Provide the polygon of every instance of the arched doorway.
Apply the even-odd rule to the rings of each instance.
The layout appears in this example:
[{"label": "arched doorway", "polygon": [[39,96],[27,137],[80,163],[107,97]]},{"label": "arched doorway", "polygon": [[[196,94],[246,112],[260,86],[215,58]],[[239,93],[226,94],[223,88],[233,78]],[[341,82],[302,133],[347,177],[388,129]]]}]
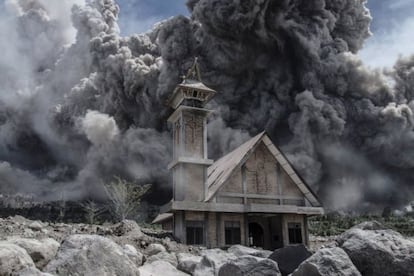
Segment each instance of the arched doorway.
[{"label": "arched doorway", "polygon": [[260,224],[253,222],[251,223],[249,223],[249,246],[261,247],[262,249],[264,246],[264,233],[263,229]]}]

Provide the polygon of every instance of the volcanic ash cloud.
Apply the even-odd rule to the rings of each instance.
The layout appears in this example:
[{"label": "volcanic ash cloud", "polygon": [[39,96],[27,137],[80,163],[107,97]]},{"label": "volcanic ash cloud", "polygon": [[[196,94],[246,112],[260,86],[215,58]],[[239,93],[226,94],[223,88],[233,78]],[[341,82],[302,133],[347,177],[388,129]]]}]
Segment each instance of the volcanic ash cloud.
[{"label": "volcanic ash cloud", "polygon": [[[354,208],[359,205],[370,207],[402,204],[412,199],[414,174],[413,91],[412,79],[414,59],[408,58],[397,62],[393,71],[386,76],[377,71],[369,71],[356,55],[369,35],[370,15],[362,0],[305,1],[301,0],[280,1],[192,0],[187,2],[192,17],[177,16],[159,23],[147,33],[121,37],[117,23],[119,8],[113,0],[87,1],[66,1],[64,5],[57,5],[51,0],[7,1],[7,8],[0,20],[0,43],[5,54],[0,57],[0,158],[3,162],[1,192],[33,192],[43,198],[53,198],[53,193],[64,190],[75,199],[85,197],[114,175],[168,189],[169,177],[166,167],[170,159],[170,136],[165,121],[170,112],[163,104],[192,63],[195,55],[199,57],[203,80],[209,86],[220,92],[211,105],[218,112],[210,121],[210,156],[216,158],[263,129],[279,144],[301,174],[330,208]],[[25,183],[8,176],[14,171],[24,172]],[[339,194],[348,195],[336,201]]]}]

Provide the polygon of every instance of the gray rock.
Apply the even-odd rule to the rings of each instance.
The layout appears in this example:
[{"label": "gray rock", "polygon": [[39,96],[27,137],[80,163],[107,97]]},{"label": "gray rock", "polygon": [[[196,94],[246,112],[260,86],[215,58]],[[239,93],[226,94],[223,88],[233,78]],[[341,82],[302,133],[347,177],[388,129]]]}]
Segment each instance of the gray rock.
[{"label": "gray rock", "polygon": [[201,251],[202,257],[201,262],[196,265],[193,276],[216,275],[218,275],[219,270],[222,265],[230,261],[239,258],[235,255],[227,252],[220,249],[210,249]]},{"label": "gray rock", "polygon": [[31,221],[22,216],[18,215],[14,215],[16,216],[10,217],[9,218],[13,223],[24,224],[30,223]]},{"label": "gray rock", "polygon": [[168,262],[160,260],[158,260],[151,263],[145,263],[143,266],[139,267],[139,275],[142,276],[188,276],[188,274],[178,270]]},{"label": "gray rock", "polygon": [[41,222],[37,221],[34,221],[28,225],[29,228],[34,231],[41,231],[43,227],[44,228],[45,227]]},{"label": "gray rock", "polygon": [[41,239],[41,240],[22,238],[9,238],[8,242],[15,244],[25,249],[30,256],[34,262],[37,268],[42,269],[48,264],[50,260],[54,258],[57,252],[60,245],[58,242],[53,239],[49,238]]},{"label": "gray rock", "polygon": [[[27,228],[25,229],[24,230],[24,234],[23,232],[24,237],[30,238],[34,236],[34,234],[33,230],[32,230],[28,228]],[[12,229],[11,233],[13,231]]]},{"label": "gray rock", "polygon": [[146,250],[146,254],[150,256],[155,255],[161,252],[166,252],[166,250],[164,246],[160,244],[150,244],[147,248]]},{"label": "gray rock", "polygon": [[24,249],[19,246],[5,241],[0,241],[0,275],[11,275],[18,272],[22,270],[31,268],[36,269],[33,261],[29,255]]},{"label": "gray rock", "polygon": [[130,259],[127,253],[118,245],[108,238],[96,235],[71,235],[62,244],[58,251],[56,258],[47,265],[44,271],[58,275],[98,275],[113,276],[117,275],[134,276],[140,275],[138,269],[134,261]]},{"label": "gray rock", "polygon": [[162,240],[162,243],[166,249],[170,252],[180,252],[182,244],[179,244],[175,241],[173,241],[169,238],[167,237]]},{"label": "gray rock", "polygon": [[256,257],[254,256],[246,255],[240,257],[235,260],[230,261],[222,265],[219,270],[218,276],[226,276],[230,275],[235,276],[258,276],[256,275],[265,276],[281,276],[277,263],[270,259]]},{"label": "gray rock", "polygon": [[292,245],[281,248],[274,251],[268,258],[271,259],[277,263],[279,267],[280,271],[283,276],[287,275],[291,273],[305,260],[312,255],[310,251],[302,244],[297,245]]},{"label": "gray rock", "polygon": [[338,237],[337,241],[339,245],[348,255],[362,275],[386,275],[390,276],[405,275],[414,275],[414,241],[405,238],[400,234],[392,230],[364,230],[359,227],[354,227]]},{"label": "gray rock", "polygon": [[52,274],[46,273],[39,270],[35,268],[26,268],[12,275],[15,276],[53,276]]},{"label": "gray rock", "polygon": [[161,252],[157,253],[159,254],[152,255],[148,257],[145,263],[151,263],[155,261],[160,260],[168,262],[175,267],[177,267],[178,263],[175,253]]},{"label": "gray rock", "polygon": [[371,230],[383,230],[387,229],[386,227],[379,222],[374,220],[375,221],[369,221],[363,222],[359,224],[352,227],[351,229]]},{"label": "gray rock", "polygon": [[140,227],[139,226],[135,221],[129,220],[124,220],[119,223],[113,226],[111,230],[112,233],[118,236],[129,235],[127,236],[141,237],[143,234]]},{"label": "gray rock", "polygon": [[240,245],[232,245],[228,250],[229,253],[233,253],[234,255],[239,256],[250,255],[263,258],[268,258],[272,253],[272,251],[266,250],[261,250],[253,248]]},{"label": "gray rock", "polygon": [[326,248],[318,250],[317,252],[302,263],[292,274],[292,276],[361,276],[360,272],[356,268],[349,257],[345,252],[345,251],[338,247],[331,248]]},{"label": "gray rock", "polygon": [[177,268],[182,271],[192,275],[193,274],[196,267],[196,265],[200,263],[202,258],[201,256],[198,256],[187,253],[178,253],[177,256],[178,263]]},{"label": "gray rock", "polygon": [[137,266],[141,266],[143,262],[143,254],[137,250],[134,246],[127,244],[123,246],[123,249],[125,253]]}]

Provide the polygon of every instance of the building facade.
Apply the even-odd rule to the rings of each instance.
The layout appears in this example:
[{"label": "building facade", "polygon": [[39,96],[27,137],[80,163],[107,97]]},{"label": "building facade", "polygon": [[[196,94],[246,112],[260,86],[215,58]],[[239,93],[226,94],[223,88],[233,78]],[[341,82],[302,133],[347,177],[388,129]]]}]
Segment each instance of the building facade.
[{"label": "building facade", "polygon": [[307,216],[323,214],[323,209],[316,196],[297,173],[281,151],[275,146],[265,132],[259,134],[215,162],[207,157],[207,119],[211,111],[205,108],[206,103],[217,93],[202,83],[196,61],[183,82],[177,86],[167,103],[175,110],[168,120],[172,127],[173,141],[173,160],[169,166],[173,180],[173,199],[161,209],[161,214],[153,221],[172,229],[174,235],[183,243],[212,247],[225,247],[237,244],[273,249],[292,244],[308,243],[308,231]]}]

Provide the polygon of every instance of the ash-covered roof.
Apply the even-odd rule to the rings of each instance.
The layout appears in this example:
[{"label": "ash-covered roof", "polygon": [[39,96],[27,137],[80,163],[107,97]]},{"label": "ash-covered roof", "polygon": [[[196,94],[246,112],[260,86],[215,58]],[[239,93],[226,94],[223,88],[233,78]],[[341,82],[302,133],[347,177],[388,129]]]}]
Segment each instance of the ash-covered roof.
[{"label": "ash-covered roof", "polygon": [[194,89],[203,90],[212,92],[216,93],[216,91],[208,87],[201,82],[200,81],[196,81],[187,79],[178,85],[180,87],[186,87]]},{"label": "ash-covered roof", "polygon": [[228,154],[219,159],[208,168],[208,174],[207,183],[208,191],[205,202],[206,201],[210,200],[213,196],[224,183],[231,175],[236,168],[241,164],[244,157],[251,151],[255,148],[255,146],[265,134],[265,131],[256,136],[246,142]]},{"label": "ash-covered roof", "polygon": [[292,166],[283,153],[277,148],[266,134],[264,131],[246,142],[228,154],[219,159],[208,168],[208,173],[207,184],[208,190],[205,201],[210,201],[217,192],[230,177],[235,170],[243,165],[243,164],[260,143],[263,142],[283,169],[313,206],[321,206],[321,204],[316,196]]}]

